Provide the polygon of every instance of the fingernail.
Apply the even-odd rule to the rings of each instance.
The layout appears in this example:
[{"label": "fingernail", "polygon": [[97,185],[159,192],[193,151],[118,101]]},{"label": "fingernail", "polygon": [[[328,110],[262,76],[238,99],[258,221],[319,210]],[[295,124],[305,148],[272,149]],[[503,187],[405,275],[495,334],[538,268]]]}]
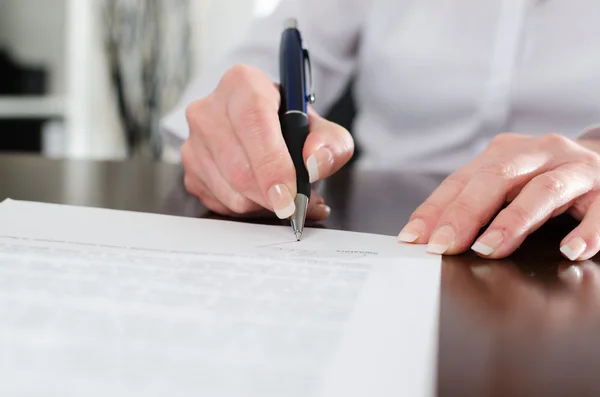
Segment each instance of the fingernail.
[{"label": "fingernail", "polygon": [[414,219],[407,224],[402,230],[397,237],[399,241],[404,242],[411,243],[417,240],[421,234],[425,232],[426,225],[423,220],[418,219]]},{"label": "fingernail", "polygon": [[277,216],[281,219],[289,218],[295,211],[295,204],[292,196],[288,188],[284,184],[272,186],[268,193],[270,202]]},{"label": "fingernail", "polygon": [[583,271],[579,266],[573,265],[559,272],[559,278],[568,284],[574,286],[580,284],[583,277]]},{"label": "fingernail", "polygon": [[560,247],[560,251],[569,259],[573,261],[577,260],[584,252],[587,246],[586,242],[580,237],[576,237],[571,239],[568,244],[564,244],[564,245]]},{"label": "fingernail", "polygon": [[455,239],[456,235],[453,229],[449,226],[443,226],[434,233],[430,240],[428,244],[427,251],[434,254],[443,254],[450,248],[453,243]]},{"label": "fingernail", "polygon": [[491,267],[488,265],[482,265],[478,266],[475,266],[471,267],[471,272],[472,270],[473,275],[481,279],[488,279],[490,275],[491,271]]},{"label": "fingernail", "polygon": [[306,165],[309,176],[310,183],[313,183],[319,180],[320,175],[325,175],[332,166],[334,162],[334,158],[333,153],[329,149],[325,147],[321,147],[314,153],[310,155],[306,162]]},{"label": "fingernail", "polygon": [[471,248],[474,251],[482,255],[486,256],[490,255],[498,249],[503,240],[503,235],[499,230],[495,230],[485,234],[474,243]]}]

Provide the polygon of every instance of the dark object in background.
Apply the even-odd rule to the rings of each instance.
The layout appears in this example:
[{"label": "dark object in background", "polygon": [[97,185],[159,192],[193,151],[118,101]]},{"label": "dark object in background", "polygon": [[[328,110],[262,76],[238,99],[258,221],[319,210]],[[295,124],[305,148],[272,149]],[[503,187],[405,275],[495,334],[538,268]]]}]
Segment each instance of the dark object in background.
[{"label": "dark object in background", "polygon": [[[46,92],[47,71],[42,68],[36,68],[24,66],[17,63],[6,51],[0,50],[0,97],[5,96],[43,96]],[[35,118],[31,119],[21,118],[0,118],[0,151],[41,152],[41,138],[42,128],[47,119],[43,118]]]},{"label": "dark object in background", "polygon": [[[352,79],[340,97],[332,106],[328,113],[324,117],[330,121],[340,125],[348,130],[351,134],[355,138],[352,127],[357,111],[355,102],[353,96],[353,79]],[[353,164],[360,156],[360,148],[357,142],[355,140],[355,150],[354,155],[347,165]]]},{"label": "dark object in background", "polygon": [[46,87],[46,71],[41,68],[25,67],[19,64],[13,59],[9,55],[6,51],[0,50],[0,95],[40,95],[45,93]]}]

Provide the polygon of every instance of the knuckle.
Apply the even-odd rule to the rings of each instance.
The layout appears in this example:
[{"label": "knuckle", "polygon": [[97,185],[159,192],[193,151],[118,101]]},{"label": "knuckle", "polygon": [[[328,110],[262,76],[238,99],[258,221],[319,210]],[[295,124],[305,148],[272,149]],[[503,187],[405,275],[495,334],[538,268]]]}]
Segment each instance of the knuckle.
[{"label": "knuckle", "polygon": [[208,99],[202,99],[196,101],[190,105],[186,109],[186,119],[189,126],[190,131],[190,135],[198,135],[202,136],[211,131],[211,128],[207,128],[208,121],[208,117],[212,117],[209,108],[208,103]]},{"label": "knuckle", "polygon": [[208,209],[216,213],[227,216],[233,215],[233,213],[225,206],[219,201],[217,201],[214,197],[210,196],[204,197],[206,198],[201,199],[202,204]]},{"label": "knuckle", "polygon": [[267,153],[260,157],[254,168],[256,177],[269,181],[278,179],[289,171],[289,167],[287,167],[286,156],[288,154],[275,151]]},{"label": "knuckle", "polygon": [[424,219],[431,217],[439,217],[442,211],[442,207],[438,204],[434,202],[427,200],[420,205],[414,212],[411,219],[419,218]]},{"label": "knuckle", "polygon": [[182,146],[180,153],[181,157],[182,166],[186,173],[196,177],[202,173],[202,167],[200,163],[198,158],[194,152],[193,144],[188,139]]},{"label": "knuckle", "polygon": [[535,178],[536,179],[544,194],[556,196],[556,195],[561,196],[565,193],[566,188],[564,183],[561,179],[556,176],[547,174],[543,174]]},{"label": "knuckle", "polygon": [[249,200],[243,196],[238,194],[235,194],[230,196],[226,205],[228,209],[234,213],[239,214],[245,214],[251,211],[251,204]]},{"label": "knuckle", "polygon": [[189,170],[192,159],[192,155],[189,140],[185,141],[180,150],[180,155],[182,163],[184,169]]},{"label": "knuckle", "polygon": [[253,171],[250,164],[246,161],[242,161],[238,162],[234,162],[232,165],[232,171],[229,177],[229,181],[232,187],[236,190],[240,192],[246,192],[250,191],[253,187],[255,180]]},{"label": "knuckle", "polygon": [[251,98],[257,97],[255,96],[278,98],[279,92],[278,87],[270,80],[268,76],[258,69],[244,64],[238,64],[229,69],[222,77],[217,92],[238,93],[243,93],[242,97],[247,98],[249,94]]},{"label": "knuckle", "polygon": [[252,76],[255,74],[255,70],[251,67],[247,65],[243,64],[237,64],[229,69],[223,76],[222,81],[226,84],[238,84],[242,82],[252,80]]},{"label": "knuckle", "polygon": [[456,174],[452,174],[445,179],[443,183],[444,188],[456,193],[460,192],[466,187],[467,181],[463,178],[459,176]]},{"label": "knuckle", "polygon": [[490,146],[495,147],[500,146],[504,146],[513,142],[514,139],[516,138],[517,134],[505,132],[506,133],[501,133],[494,136],[490,142]]},{"label": "knuckle", "polygon": [[203,104],[203,100],[196,100],[187,106],[185,110],[185,114],[186,120],[190,126],[195,126],[199,124],[199,117],[202,113]]},{"label": "knuckle", "polygon": [[480,169],[480,173],[486,175],[490,175],[499,178],[503,180],[511,180],[516,178],[519,174],[518,166],[512,161],[508,160],[501,160],[485,165]]},{"label": "knuckle", "polygon": [[184,186],[187,191],[191,193],[192,193],[193,187],[191,179],[191,177],[186,173],[184,176]]},{"label": "knuckle", "polygon": [[540,138],[540,141],[544,147],[548,147],[553,148],[557,147],[566,146],[570,144],[569,139],[560,134],[554,133],[547,133]]},{"label": "knuckle", "polygon": [[505,217],[507,224],[511,230],[518,231],[525,229],[531,224],[532,220],[532,216],[526,209],[519,205],[515,205],[514,203],[506,208],[503,215]]},{"label": "knuckle", "polygon": [[449,208],[448,213],[455,218],[460,221],[467,220],[472,220],[479,221],[481,217],[477,210],[477,204],[474,199],[464,197],[458,199],[453,202]]},{"label": "knuckle", "polygon": [[264,97],[258,93],[249,93],[249,97],[239,109],[238,119],[243,130],[241,133],[253,135],[259,135],[263,133],[265,127],[274,116],[276,114],[276,110],[270,108],[267,103]]},{"label": "knuckle", "polygon": [[197,184],[195,181],[194,177],[187,173],[186,173],[184,177],[184,184],[186,191],[199,198],[202,199],[204,195],[202,190],[198,188]]}]

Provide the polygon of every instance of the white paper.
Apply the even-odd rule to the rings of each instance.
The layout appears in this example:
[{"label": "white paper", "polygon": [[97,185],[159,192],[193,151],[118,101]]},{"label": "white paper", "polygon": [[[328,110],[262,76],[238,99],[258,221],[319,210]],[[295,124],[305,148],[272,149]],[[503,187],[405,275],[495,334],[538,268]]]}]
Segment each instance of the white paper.
[{"label": "white paper", "polygon": [[0,396],[259,396],[263,397],[414,396],[431,396],[435,393],[437,338],[441,257],[426,254],[423,247],[397,244],[395,237],[316,229],[306,229],[302,242],[295,242],[291,228],[14,201],[0,203]]}]

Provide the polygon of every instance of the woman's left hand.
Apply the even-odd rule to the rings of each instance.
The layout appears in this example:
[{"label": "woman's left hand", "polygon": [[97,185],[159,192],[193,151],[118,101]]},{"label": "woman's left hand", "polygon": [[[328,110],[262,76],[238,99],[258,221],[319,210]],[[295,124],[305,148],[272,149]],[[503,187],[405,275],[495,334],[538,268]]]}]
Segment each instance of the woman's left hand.
[{"label": "woman's left hand", "polygon": [[[587,260],[600,250],[600,155],[581,144],[557,134],[535,137],[507,133],[498,135],[480,156],[447,178],[412,215],[409,222],[398,236],[401,241],[422,244],[428,243],[428,251],[439,254],[457,254],[471,248],[482,256],[492,258],[506,257],[516,250],[526,237],[550,218],[567,211],[582,222],[561,241],[560,251],[571,260]],[[491,221],[488,227],[477,241],[473,243],[481,228]],[[498,213],[505,203],[510,204]]]}]

